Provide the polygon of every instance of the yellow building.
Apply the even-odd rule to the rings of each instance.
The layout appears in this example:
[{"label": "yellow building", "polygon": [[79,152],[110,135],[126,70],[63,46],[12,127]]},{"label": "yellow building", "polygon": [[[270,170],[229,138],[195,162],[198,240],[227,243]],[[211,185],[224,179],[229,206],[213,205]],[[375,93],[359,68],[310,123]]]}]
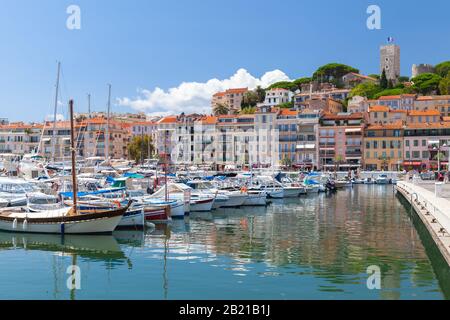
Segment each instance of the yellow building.
[{"label": "yellow building", "polygon": [[366,170],[375,170],[394,171],[401,170],[403,159],[403,123],[399,120],[398,122],[389,124],[372,124],[367,127],[365,131],[364,142],[364,166]]}]

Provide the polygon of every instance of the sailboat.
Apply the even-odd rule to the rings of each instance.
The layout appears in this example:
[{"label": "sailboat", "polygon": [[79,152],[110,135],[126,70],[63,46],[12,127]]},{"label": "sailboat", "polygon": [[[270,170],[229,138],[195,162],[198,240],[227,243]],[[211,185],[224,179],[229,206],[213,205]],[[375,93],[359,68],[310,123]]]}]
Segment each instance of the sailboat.
[{"label": "sailboat", "polygon": [[60,234],[111,234],[117,226],[125,213],[131,205],[131,201],[125,206],[117,209],[101,211],[95,211],[81,214],[78,209],[77,204],[77,183],[75,163],[76,156],[74,123],[73,116],[73,100],[69,100],[69,107],[71,126],[71,138],[72,170],[71,170],[73,186],[73,207],[50,210],[45,210],[38,212],[30,212],[23,208],[11,209],[0,209],[0,230],[12,232],[35,233]]}]

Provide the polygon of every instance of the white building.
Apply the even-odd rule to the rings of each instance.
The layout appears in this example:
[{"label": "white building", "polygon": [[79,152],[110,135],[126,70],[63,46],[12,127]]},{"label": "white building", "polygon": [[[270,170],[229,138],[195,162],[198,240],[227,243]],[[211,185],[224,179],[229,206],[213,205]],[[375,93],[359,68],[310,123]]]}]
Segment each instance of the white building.
[{"label": "white building", "polygon": [[289,90],[284,89],[280,88],[276,88],[270,90],[266,92],[266,95],[264,103],[260,104],[261,107],[262,105],[272,107],[287,103],[292,101],[294,94]]}]

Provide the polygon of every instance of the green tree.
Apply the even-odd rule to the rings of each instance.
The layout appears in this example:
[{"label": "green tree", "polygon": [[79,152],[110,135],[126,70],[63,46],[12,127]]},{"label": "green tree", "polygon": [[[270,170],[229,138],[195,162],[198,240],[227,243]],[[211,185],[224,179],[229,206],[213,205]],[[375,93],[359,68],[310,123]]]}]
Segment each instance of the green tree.
[{"label": "green tree", "polygon": [[280,88],[292,91],[296,91],[298,87],[297,86],[295,83],[288,81],[280,81],[269,86],[267,89],[268,90],[279,88]]},{"label": "green tree", "polygon": [[304,78],[300,78],[293,81],[293,83],[298,87],[296,88],[301,89],[301,86],[304,84],[308,84],[312,82],[312,78],[308,77],[302,77]]},{"label": "green tree", "polygon": [[372,99],[376,94],[382,91],[381,87],[377,84],[372,82],[366,82],[358,85],[352,89],[350,93],[350,97],[359,96],[367,97],[368,99]]},{"label": "green tree", "polygon": [[442,77],[446,77],[447,75],[450,71],[450,61],[445,61],[435,66],[435,73]]},{"label": "green tree", "polygon": [[258,97],[258,103],[260,103],[264,102],[266,94],[266,92],[261,86],[257,86],[257,88],[253,91],[255,91]]},{"label": "green tree", "polygon": [[430,94],[434,92],[438,92],[439,90],[439,84],[442,79],[439,75],[431,73],[424,73],[410,80],[414,83],[413,85],[413,89],[418,93],[424,94],[425,95]]},{"label": "green tree", "polygon": [[335,169],[335,171],[340,171],[340,166],[344,161],[344,159],[342,155],[336,155],[334,159]]},{"label": "green tree", "polygon": [[380,87],[383,89],[387,89],[388,87],[388,82],[385,69],[383,69],[382,74],[380,80]]},{"label": "green tree", "polygon": [[241,105],[241,109],[249,108],[252,107],[256,106],[259,101],[259,97],[256,91],[249,91],[244,94]]},{"label": "green tree", "polygon": [[410,81],[410,78],[407,76],[400,76],[398,80],[399,80],[400,83],[402,83]]},{"label": "green tree", "polygon": [[359,70],[350,66],[343,64],[335,63],[331,63],[320,67],[314,72],[313,76],[313,80],[321,82],[329,82],[334,84],[338,86],[342,84],[342,77],[350,72],[359,73]]},{"label": "green tree", "polygon": [[256,111],[256,107],[245,107],[240,110],[239,114],[243,115],[248,114],[254,114]]},{"label": "green tree", "polygon": [[383,96],[400,95],[404,93],[404,90],[402,89],[387,89],[378,93],[373,96],[373,99],[377,99]]},{"label": "green tree", "polygon": [[440,81],[439,86],[439,90],[442,95],[450,95],[450,71],[447,76]]},{"label": "green tree", "polygon": [[154,154],[155,149],[151,137],[146,135],[146,136],[134,136],[128,146],[129,157],[137,162],[141,162],[146,159],[151,158]]},{"label": "green tree", "polygon": [[288,108],[290,109],[294,107],[294,103],[292,100],[291,102],[281,103],[283,104],[278,105],[278,107],[283,108]]},{"label": "green tree", "polygon": [[291,158],[287,156],[285,156],[281,161],[281,163],[282,165],[287,167],[291,167],[293,163]]},{"label": "green tree", "polygon": [[214,107],[213,111],[214,115],[218,116],[219,115],[227,115],[229,113],[230,109],[227,105],[223,104],[218,104]]}]

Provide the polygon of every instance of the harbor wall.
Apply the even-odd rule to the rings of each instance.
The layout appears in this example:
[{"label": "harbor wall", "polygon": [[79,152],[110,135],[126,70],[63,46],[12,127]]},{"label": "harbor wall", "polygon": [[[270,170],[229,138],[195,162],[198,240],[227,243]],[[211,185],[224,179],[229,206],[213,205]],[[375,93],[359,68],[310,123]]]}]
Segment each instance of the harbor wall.
[{"label": "harbor wall", "polygon": [[396,191],[408,201],[425,226],[449,267],[450,265],[450,201],[446,199],[438,197],[432,192],[418,185],[409,182],[399,181],[396,186]]}]

